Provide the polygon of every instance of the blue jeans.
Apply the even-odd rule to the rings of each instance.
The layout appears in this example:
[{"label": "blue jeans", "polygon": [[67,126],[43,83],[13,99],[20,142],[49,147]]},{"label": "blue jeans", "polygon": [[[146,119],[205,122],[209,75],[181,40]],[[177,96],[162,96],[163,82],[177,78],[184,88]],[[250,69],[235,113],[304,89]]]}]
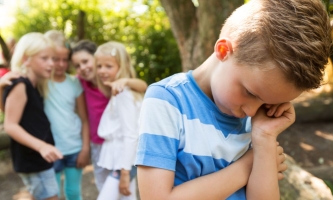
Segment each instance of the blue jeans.
[{"label": "blue jeans", "polygon": [[56,172],[56,175],[59,188],[59,196],[60,196],[62,189],[61,179],[61,175],[64,174],[65,178],[64,181],[64,193],[67,200],[82,200],[81,190],[82,170],[83,169],[77,168],[76,167],[76,163],[78,156],[79,153],[73,153],[75,154],[65,155],[62,160],[57,160],[54,164],[54,168]]},{"label": "blue jeans", "polygon": [[55,173],[53,168],[50,168],[50,169],[39,172],[33,173],[19,173],[19,174],[28,190],[36,200],[41,200],[52,197],[56,196],[59,192],[57,183]]}]

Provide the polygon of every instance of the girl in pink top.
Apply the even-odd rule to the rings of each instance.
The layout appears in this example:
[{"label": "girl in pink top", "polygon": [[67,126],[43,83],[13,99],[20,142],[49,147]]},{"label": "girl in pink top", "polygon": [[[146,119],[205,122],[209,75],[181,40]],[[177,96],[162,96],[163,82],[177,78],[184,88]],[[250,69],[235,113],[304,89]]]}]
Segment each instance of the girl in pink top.
[{"label": "girl in pink top", "polygon": [[[76,70],[85,93],[86,102],[87,106],[90,129],[91,151],[92,162],[94,167],[95,182],[99,191],[101,189],[106,179],[110,172],[109,170],[102,168],[97,165],[97,162],[99,159],[100,150],[103,142],[102,138],[98,137],[97,132],[98,126],[103,112],[109,102],[109,98],[105,97],[102,92],[98,90],[97,86],[94,54],[97,48],[96,44],[90,41],[86,40],[82,40],[73,47],[72,52],[71,60],[76,69]],[[111,88],[113,96],[122,91],[124,87],[128,87],[138,92],[145,92],[147,86],[146,82],[139,79],[123,78],[116,81],[107,83]]]}]

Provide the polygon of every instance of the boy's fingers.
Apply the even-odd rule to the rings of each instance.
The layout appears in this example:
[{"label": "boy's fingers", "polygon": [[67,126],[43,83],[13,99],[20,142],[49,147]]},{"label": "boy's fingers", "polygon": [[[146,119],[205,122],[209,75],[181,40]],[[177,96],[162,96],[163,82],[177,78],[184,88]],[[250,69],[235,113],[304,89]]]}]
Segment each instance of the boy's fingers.
[{"label": "boy's fingers", "polygon": [[285,154],[280,154],[278,158],[279,162],[279,163],[283,163],[286,159],[286,158]]},{"label": "boy's fingers", "polygon": [[278,105],[271,105],[268,110],[267,113],[267,115],[271,117],[272,116],[274,116],[278,107]]},{"label": "boy's fingers", "polygon": [[286,171],[288,167],[287,164],[283,163],[282,163],[278,166],[278,171],[281,172],[285,171],[285,169]]},{"label": "boy's fingers", "polygon": [[283,154],[284,150],[281,146],[277,146],[277,153],[278,155]]},{"label": "boy's fingers", "polygon": [[294,112],[293,109],[292,105],[289,103],[284,103],[280,105],[279,106],[277,109],[277,111],[276,111],[274,116],[277,117],[279,117],[283,115],[289,115],[293,113]]},{"label": "boy's fingers", "polygon": [[284,178],[284,174],[280,172],[278,174],[278,180],[282,180]]}]

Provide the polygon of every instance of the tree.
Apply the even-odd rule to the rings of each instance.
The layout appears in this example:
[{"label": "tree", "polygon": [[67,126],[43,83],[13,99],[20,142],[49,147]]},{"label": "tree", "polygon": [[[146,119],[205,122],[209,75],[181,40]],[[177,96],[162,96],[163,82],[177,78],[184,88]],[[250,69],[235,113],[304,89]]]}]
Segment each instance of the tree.
[{"label": "tree", "polygon": [[[112,40],[124,43],[133,59],[133,63],[139,78],[143,79],[149,84],[181,71],[181,63],[177,46],[175,39],[172,34],[169,22],[164,10],[161,6],[158,0],[121,0],[117,1],[105,0],[26,0],[25,5],[20,7],[16,13],[16,22],[12,27],[12,32],[15,37],[19,38],[27,32],[45,32],[51,29],[61,30],[64,31],[69,40],[74,43],[82,39],[88,39],[100,44]],[[144,9],[137,11],[139,7]]]},{"label": "tree", "polygon": [[11,59],[11,56],[10,51],[6,43],[0,34],[0,46],[2,51],[3,57],[4,58],[6,63],[3,64],[6,65],[1,67],[9,67],[7,66]]},{"label": "tree", "polygon": [[172,30],[177,42],[181,59],[183,72],[198,67],[206,58],[210,56],[213,51],[214,44],[218,38],[222,25],[225,20],[235,9],[243,4],[245,0],[232,0],[234,1],[226,0],[198,0],[198,6],[195,6],[192,0],[160,0],[161,3],[165,10],[167,15],[169,18]]}]

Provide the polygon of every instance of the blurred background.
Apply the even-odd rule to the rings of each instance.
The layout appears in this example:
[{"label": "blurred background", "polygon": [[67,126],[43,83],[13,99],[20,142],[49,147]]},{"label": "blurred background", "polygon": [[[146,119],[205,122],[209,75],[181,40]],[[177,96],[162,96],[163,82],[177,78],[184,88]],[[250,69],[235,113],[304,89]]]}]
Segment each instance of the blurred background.
[{"label": "blurred background", "polygon": [[[125,44],[132,58],[138,77],[150,84],[176,73],[193,69],[199,66],[213,51],[214,44],[217,39],[224,20],[238,7],[248,1],[240,0],[0,0],[0,75],[2,70],[9,67],[11,52],[15,44],[21,36],[29,32],[45,32],[52,29],[59,30],[64,32],[70,44],[74,44],[83,39],[88,39],[100,44],[112,40],[119,41]],[[324,186],[311,176],[322,179],[330,192],[333,188],[333,105],[332,85],[333,77],[331,60],[327,66],[325,76],[325,84],[318,89],[306,92],[294,101],[297,114],[297,122],[277,138],[293,162],[289,164],[301,167],[296,175],[288,172],[286,182],[281,183],[281,189],[284,194],[281,199],[333,199],[332,194],[321,196],[319,195],[326,193],[321,190]],[[9,143],[8,138],[4,137],[4,133],[0,133],[0,177],[0,199],[11,199],[14,194],[18,192],[22,185],[17,175],[12,172],[7,148]],[[85,200],[94,199],[97,193],[92,181],[91,166],[85,169],[83,191]],[[333,0],[325,0],[324,3],[330,16],[333,11]],[[305,177],[304,172],[311,173]]]}]

